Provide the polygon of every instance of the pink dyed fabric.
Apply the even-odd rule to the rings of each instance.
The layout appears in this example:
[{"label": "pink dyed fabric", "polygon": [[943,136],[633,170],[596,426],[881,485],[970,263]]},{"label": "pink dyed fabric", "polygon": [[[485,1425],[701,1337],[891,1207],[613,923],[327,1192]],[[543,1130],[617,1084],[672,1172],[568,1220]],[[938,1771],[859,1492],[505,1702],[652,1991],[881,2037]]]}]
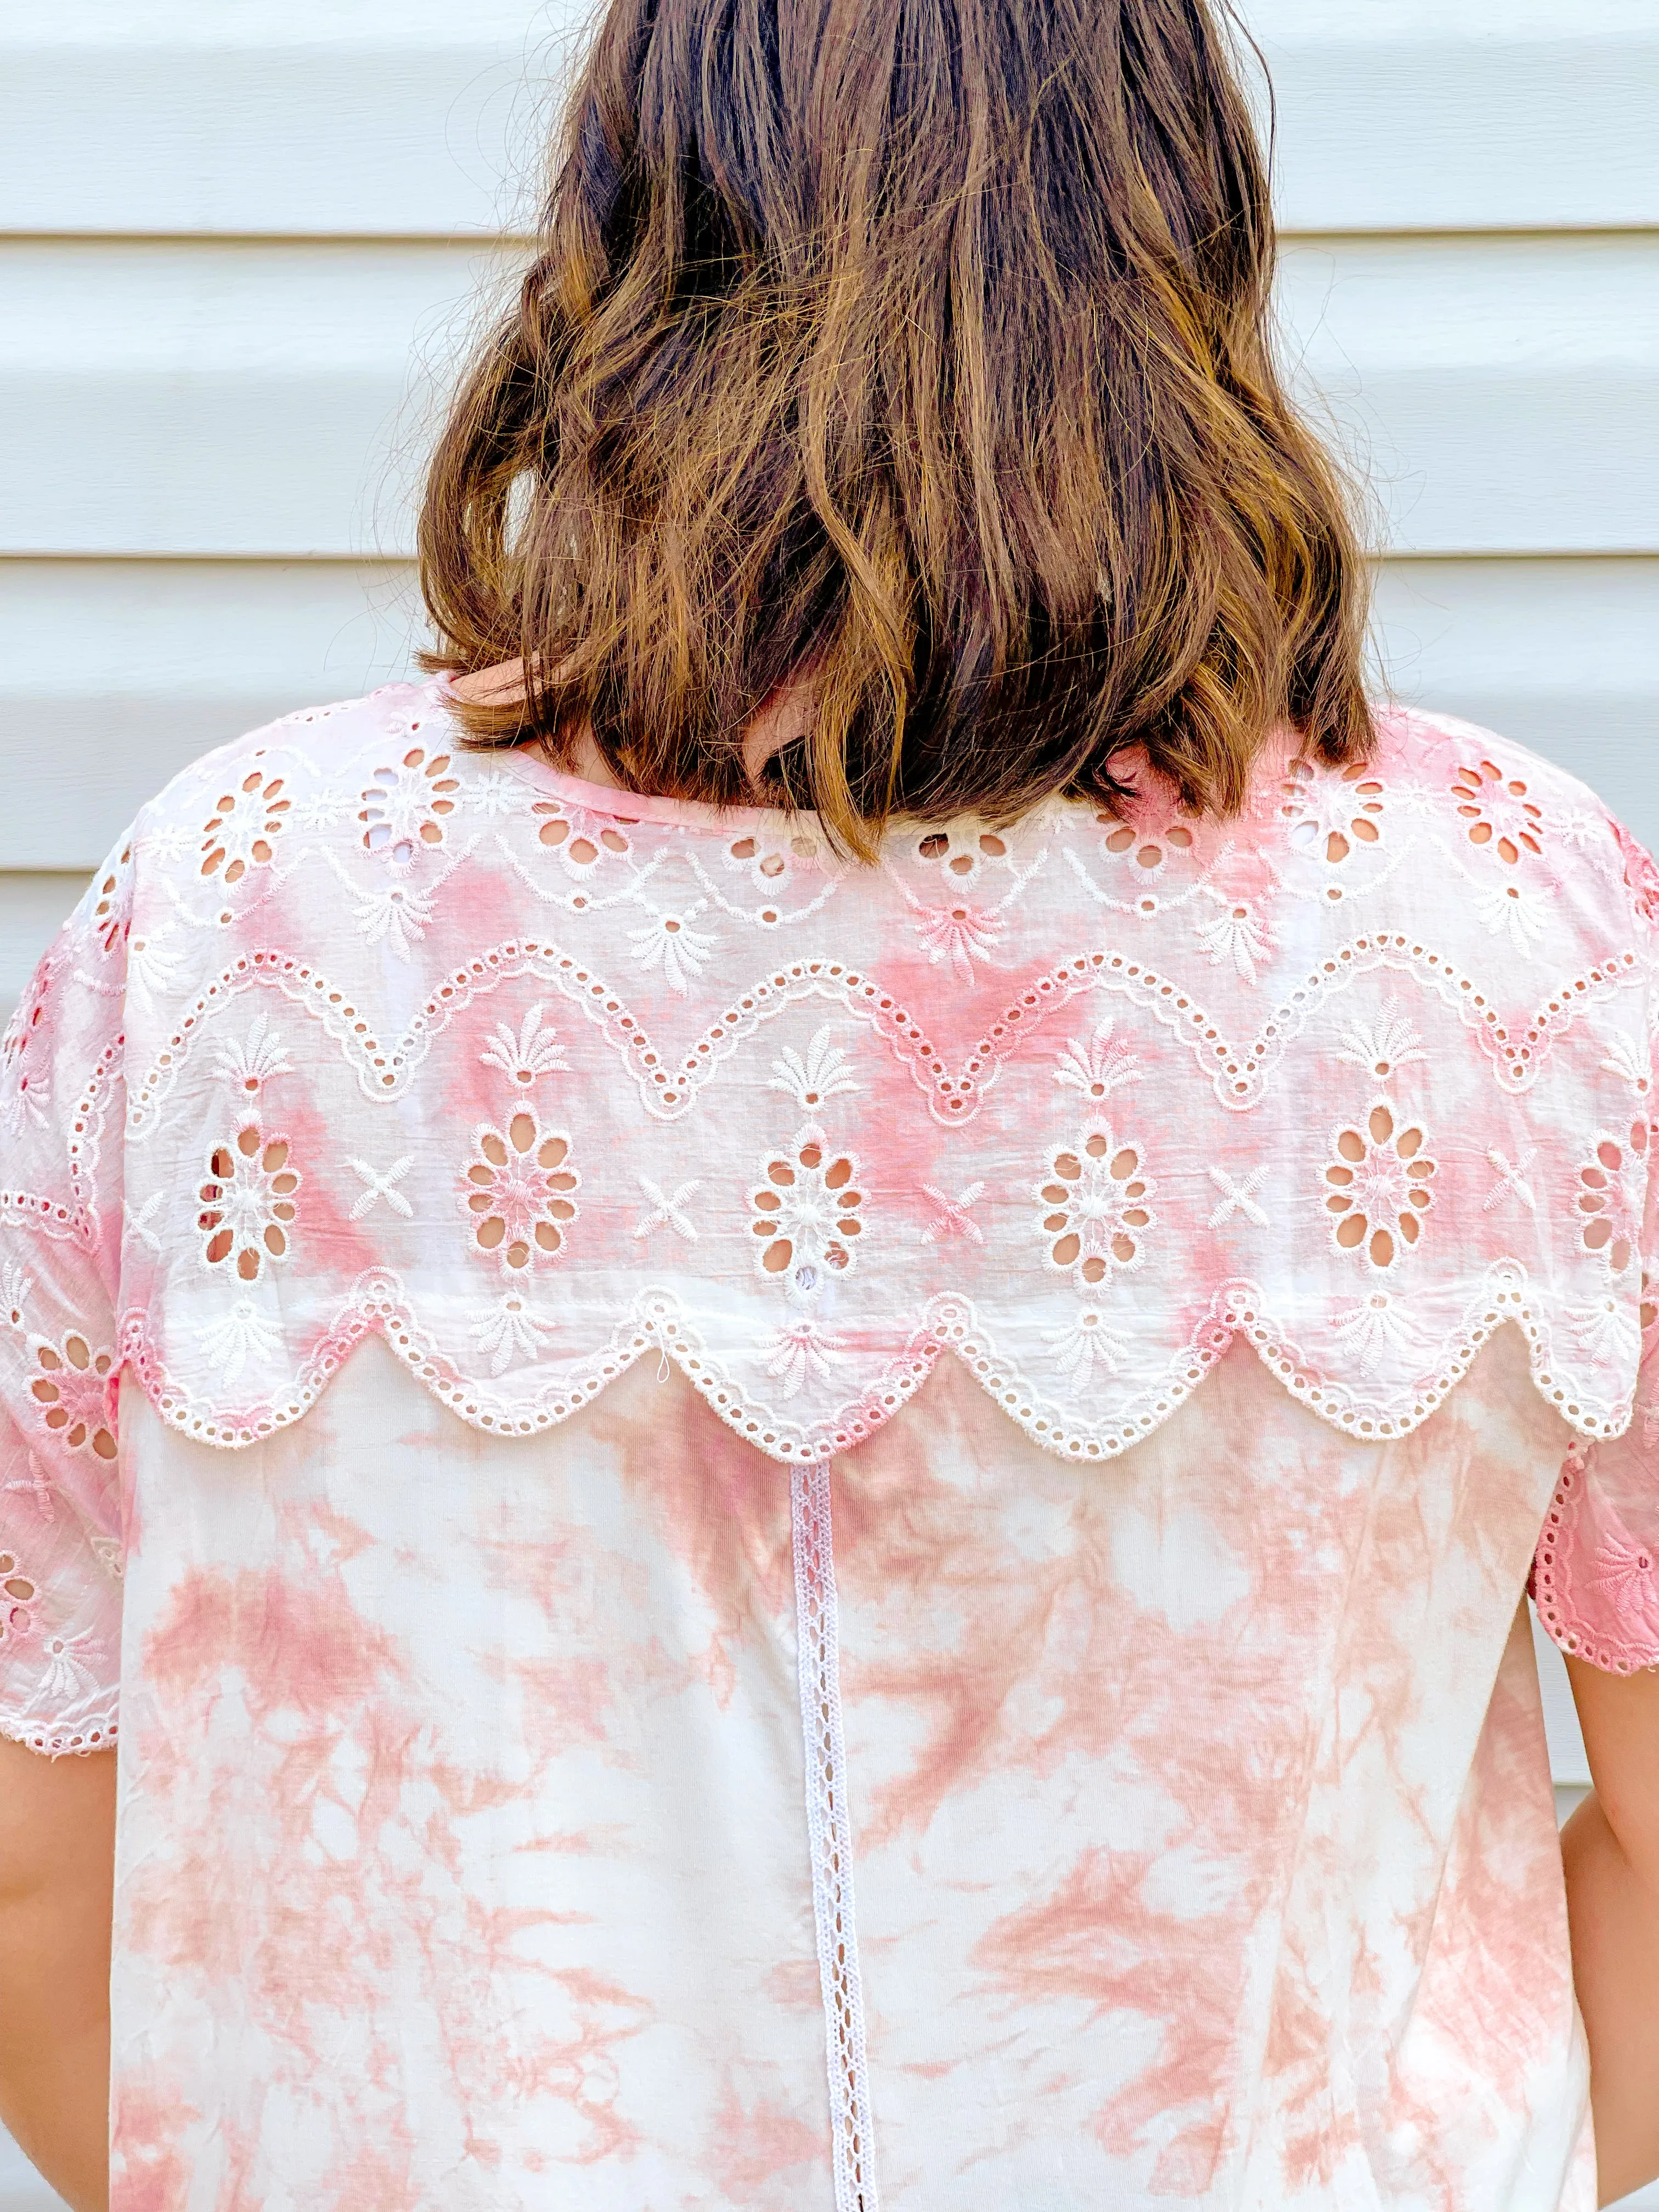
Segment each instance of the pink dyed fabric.
[{"label": "pink dyed fabric", "polygon": [[112,2160],[117,2212],[352,2206],[973,2212],[994,2204],[1545,2212],[1595,2203],[1594,2151],[1524,1588],[1559,1643],[1609,1669],[1659,1664],[1659,1435],[1650,1188],[1659,879],[1589,792],[1490,732],[1388,709],[1375,762],[1343,773],[1273,745],[1238,821],[1192,822],[1149,779],[1127,820],[1058,802],[1012,825],[896,830],[874,871],[839,863],[810,819],[712,812],[585,787],[526,756],[468,753],[434,683],[290,716],[198,763],[144,812],[48,955],[8,1036],[0,1096],[0,1729],[52,1754],[112,1742],[122,1704]]}]

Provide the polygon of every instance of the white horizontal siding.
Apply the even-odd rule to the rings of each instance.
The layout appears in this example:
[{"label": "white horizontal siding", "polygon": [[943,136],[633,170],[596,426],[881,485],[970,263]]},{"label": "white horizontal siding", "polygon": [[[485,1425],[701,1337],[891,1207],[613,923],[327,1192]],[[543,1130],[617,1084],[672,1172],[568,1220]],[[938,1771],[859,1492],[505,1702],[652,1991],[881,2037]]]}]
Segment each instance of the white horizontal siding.
[{"label": "white horizontal siding", "polygon": [[[0,553],[271,556],[406,555],[411,544],[410,494],[437,396],[480,316],[479,291],[498,301],[511,289],[513,259],[482,249],[394,242],[13,241],[0,244]],[[1332,410],[1340,442],[1372,476],[1389,545],[1418,554],[1659,551],[1659,441],[1635,431],[1659,416],[1659,234],[1609,238],[1320,239],[1289,246],[1279,294],[1285,357]]]},{"label": "white horizontal siding", "polygon": [[[386,0],[224,0],[209,9],[181,0],[62,0],[55,9],[14,9],[0,27],[0,228],[31,232],[441,236],[522,219],[528,196],[517,179],[582,7],[418,0],[395,8]],[[1278,201],[1286,227],[1318,230],[1617,228],[1659,222],[1659,22],[1647,0],[1462,0],[1395,6],[1388,0],[1258,0],[1245,9],[1274,70],[1280,120]]]},{"label": "white horizontal siding", "polygon": [[[9,772],[9,805],[0,815],[0,870],[90,871],[158,783],[204,750],[297,704],[356,694],[407,670],[423,628],[411,571],[398,563],[58,561],[4,563],[0,611],[0,717]],[[1636,560],[1394,561],[1379,574],[1374,661],[1396,696],[1490,725],[1552,754],[1601,791],[1642,838],[1659,848],[1659,558]]]}]

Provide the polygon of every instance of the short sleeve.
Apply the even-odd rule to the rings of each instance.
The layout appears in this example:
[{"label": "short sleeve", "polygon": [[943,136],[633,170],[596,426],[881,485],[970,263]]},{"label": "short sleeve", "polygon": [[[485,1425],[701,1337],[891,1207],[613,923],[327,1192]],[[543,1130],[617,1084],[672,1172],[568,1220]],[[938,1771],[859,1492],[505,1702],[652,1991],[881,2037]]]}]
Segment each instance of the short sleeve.
[{"label": "short sleeve", "polygon": [[0,1733],[52,1755],[101,1748],[115,1741],[118,1689],[122,1544],[117,1386],[117,1315],[121,1225],[122,1053],[131,849],[125,842],[98,876],[38,968],[0,1046]]},{"label": "short sleeve", "polygon": [[[1560,1648],[1607,1671],[1626,1674],[1659,1666],[1659,1178],[1655,1158],[1659,1113],[1659,1036],[1646,1067],[1628,1070],[1640,1091],[1632,1136],[1645,1135],[1645,1197],[1628,1224],[1609,1219],[1607,1249],[1615,1258],[1629,1245],[1631,1271],[1640,1270],[1639,1308],[1628,1326],[1640,1329],[1639,1363],[1632,1417],[1626,1433],[1613,1440],[1576,1441],[1564,1464],[1537,1549],[1531,1585],[1542,1623]],[[1659,872],[1650,857],[1622,830],[1619,835],[1639,923],[1659,935]],[[1650,1034],[1659,1010],[1650,998]]]}]

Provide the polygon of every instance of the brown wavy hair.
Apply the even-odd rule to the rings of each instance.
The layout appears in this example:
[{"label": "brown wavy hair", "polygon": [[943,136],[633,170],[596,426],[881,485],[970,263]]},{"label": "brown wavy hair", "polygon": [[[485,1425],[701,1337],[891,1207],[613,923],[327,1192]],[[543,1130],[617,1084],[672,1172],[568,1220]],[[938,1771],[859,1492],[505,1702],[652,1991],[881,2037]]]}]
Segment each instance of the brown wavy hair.
[{"label": "brown wavy hair", "polygon": [[[464,672],[521,655],[527,676],[522,702],[459,710],[475,741],[540,740],[560,763],[585,724],[616,776],[633,788],[714,802],[810,805],[844,848],[867,857],[889,816],[1011,817],[1050,793],[1121,798],[1124,750],[1139,746],[1194,810],[1236,811],[1265,732],[1286,720],[1329,762],[1362,758],[1371,737],[1362,680],[1364,574],[1340,474],[1291,405],[1272,361],[1267,321],[1274,244],[1264,161],[1237,76],[1231,25],[1202,0],[611,0],[573,85],[533,265],[463,384],[432,462],[418,532],[422,589],[439,642],[425,665]],[[753,787],[743,762],[744,726],[792,685],[808,687],[811,720]]]}]

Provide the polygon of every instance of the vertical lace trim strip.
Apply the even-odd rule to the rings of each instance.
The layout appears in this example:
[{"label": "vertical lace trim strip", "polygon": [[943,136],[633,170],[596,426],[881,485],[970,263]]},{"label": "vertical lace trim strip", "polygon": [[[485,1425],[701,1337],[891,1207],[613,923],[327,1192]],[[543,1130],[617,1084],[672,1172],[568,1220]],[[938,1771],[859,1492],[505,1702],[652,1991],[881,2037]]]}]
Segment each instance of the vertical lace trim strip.
[{"label": "vertical lace trim strip", "polygon": [[822,1462],[793,1471],[792,1513],[797,1615],[799,1680],[805,1757],[805,1785],[816,1925],[826,2033],[836,2212],[878,2212],[866,2056],[864,2020],[854,1915],[851,1837],[845,1789],[845,1764],[838,1679],[837,1610],[833,1562],[830,1468]]}]

